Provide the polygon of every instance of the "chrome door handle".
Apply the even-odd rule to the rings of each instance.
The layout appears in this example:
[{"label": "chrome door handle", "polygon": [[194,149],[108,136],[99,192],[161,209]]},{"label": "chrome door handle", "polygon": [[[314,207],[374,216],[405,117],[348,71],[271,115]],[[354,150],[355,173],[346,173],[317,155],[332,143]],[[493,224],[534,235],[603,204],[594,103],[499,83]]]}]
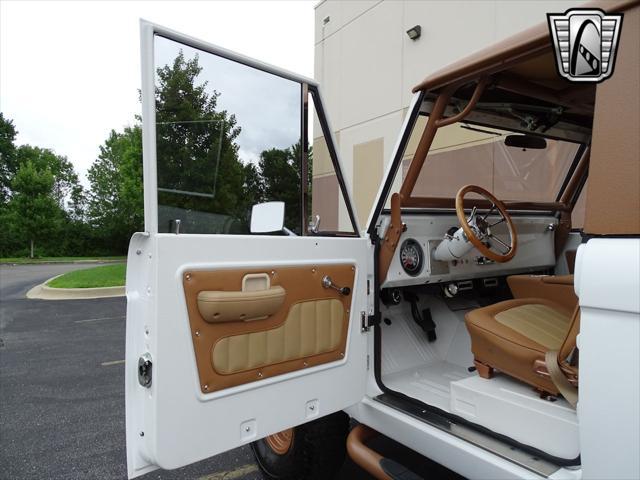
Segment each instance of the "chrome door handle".
[{"label": "chrome door handle", "polygon": [[341,295],[346,296],[350,294],[351,290],[349,287],[339,287],[333,283],[331,277],[327,275],[325,275],[322,279],[322,286],[325,288],[332,288],[336,290]]}]

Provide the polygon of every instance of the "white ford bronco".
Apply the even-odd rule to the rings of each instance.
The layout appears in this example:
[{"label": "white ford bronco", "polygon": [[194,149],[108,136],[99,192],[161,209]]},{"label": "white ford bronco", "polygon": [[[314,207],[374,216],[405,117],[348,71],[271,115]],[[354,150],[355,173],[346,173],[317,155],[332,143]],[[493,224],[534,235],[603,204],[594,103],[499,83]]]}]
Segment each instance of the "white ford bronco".
[{"label": "white ford bronco", "polygon": [[265,477],[281,479],[331,479],[347,455],[376,479],[419,478],[395,460],[381,456],[367,442],[381,433],[467,478],[640,479],[640,3],[604,4],[604,10],[624,14],[613,75],[602,83],[571,82],[561,76],[547,24],[532,28],[427,77],[416,89],[367,223],[359,226],[350,197],[351,171],[344,175],[318,83],[153,24],[141,23],[145,229],[131,238],[127,269],[126,422],[129,479],[159,468],[177,468],[249,443]]}]

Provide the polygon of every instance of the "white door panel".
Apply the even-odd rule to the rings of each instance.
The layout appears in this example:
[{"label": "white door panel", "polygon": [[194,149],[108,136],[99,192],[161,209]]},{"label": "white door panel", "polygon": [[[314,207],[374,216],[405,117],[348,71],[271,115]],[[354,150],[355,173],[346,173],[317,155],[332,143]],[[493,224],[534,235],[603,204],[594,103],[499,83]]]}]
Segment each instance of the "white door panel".
[{"label": "white door panel", "polygon": [[[268,191],[266,200],[248,195],[247,179],[234,162],[257,165],[255,155],[287,155],[288,168],[297,171],[300,188],[308,189],[305,162],[308,139],[306,102],[309,94],[318,103],[322,102],[316,82],[142,21],[143,133],[146,232],[134,234],[130,244],[127,273],[126,394],[127,457],[129,479],[159,468],[174,469],[346,408],[360,401],[365,394],[367,333],[361,332],[361,312],[367,312],[367,281],[372,283],[371,266],[373,247],[367,239],[348,232],[317,232],[312,236],[248,235],[247,203],[286,200],[286,226],[305,234],[307,191],[291,192],[291,183]],[[316,107],[329,150],[323,161],[332,165],[350,218],[354,217],[321,104]],[[275,286],[280,304],[253,317],[245,317],[246,302]],[[231,301],[239,316],[221,316],[216,306],[205,319],[199,304],[201,291]],[[324,287],[322,277],[330,271],[339,287],[349,286],[349,292]],[[206,103],[207,111],[173,108],[174,103],[183,106],[188,100],[194,108]],[[171,90],[174,81],[184,82],[191,70],[193,82]],[[208,102],[199,103],[198,87],[209,92]],[[224,368],[217,363],[220,344],[226,353]],[[274,90],[264,95],[268,85],[282,86],[280,99]],[[244,281],[258,278],[246,291]],[[174,77],[157,88],[164,75]],[[271,350],[273,338],[285,338]],[[324,200],[321,190],[315,197]]]},{"label": "white door panel", "polygon": [[[130,256],[135,257],[129,268],[135,265],[136,275],[128,278],[127,364],[128,437],[130,458],[130,477],[148,471],[142,467],[153,464],[166,469],[176,468],[205,458],[284,429],[344,408],[359,401],[363,396],[366,378],[366,335],[360,332],[359,313],[366,310],[366,275],[360,266],[366,266],[369,250],[366,239],[295,237],[214,236],[158,234],[134,239]],[[250,267],[306,266],[310,269],[329,263],[357,264],[352,295],[349,332],[344,360],[286,374],[207,394],[201,393],[182,284],[182,274],[186,269],[197,270]],[[145,351],[153,360],[152,385],[148,390],[139,384],[133,367]]]},{"label": "white door panel", "polygon": [[576,260],[575,287],[580,302],[580,332],[578,338],[580,353],[580,386],[577,410],[580,423],[580,436],[583,479],[615,478],[624,479],[640,479],[640,466],[637,453],[640,447],[640,361],[640,238],[595,238],[580,246]]}]

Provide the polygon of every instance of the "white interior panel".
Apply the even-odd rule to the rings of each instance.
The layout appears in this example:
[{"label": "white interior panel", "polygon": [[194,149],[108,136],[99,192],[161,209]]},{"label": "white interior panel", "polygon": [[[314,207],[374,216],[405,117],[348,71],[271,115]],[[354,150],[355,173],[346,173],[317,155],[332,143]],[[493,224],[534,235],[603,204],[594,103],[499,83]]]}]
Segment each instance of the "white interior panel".
[{"label": "white interior panel", "polygon": [[488,380],[475,375],[451,383],[451,399],[450,412],[481,425],[495,432],[508,436],[521,443],[533,446],[550,454],[561,458],[570,459],[576,458],[580,453],[579,442],[579,431],[576,411],[561,397],[553,402],[540,398],[530,386],[504,375],[499,374],[494,378]]},{"label": "white interior panel", "polygon": [[[557,224],[555,217],[543,216],[512,216],[518,235],[517,253],[511,261],[504,263],[493,263],[478,265],[476,261],[480,254],[475,248],[456,262],[440,262],[437,268],[431,257],[431,251],[452,226],[458,228],[459,224],[456,215],[402,215],[407,227],[406,231],[402,234],[388,272],[384,287],[401,286],[443,282],[455,280],[530,272],[554,266],[556,262],[554,250],[554,232],[547,230],[549,224]],[[400,262],[400,247],[403,241],[412,238],[419,242],[424,252],[425,261],[421,272],[415,276],[408,275],[403,269]],[[508,238],[504,224],[494,227],[494,232],[504,238]],[[441,273],[443,267],[447,272]],[[388,217],[384,217],[387,222]]]},{"label": "white interior panel", "polygon": [[581,246],[576,261],[576,291],[579,295],[581,311],[581,328],[578,340],[580,351],[580,387],[578,409],[581,426],[581,442],[583,455],[584,478],[593,479],[607,478],[640,479],[640,462],[637,455],[640,450],[640,324],[640,277],[637,270],[640,265],[640,239],[596,238]]},{"label": "white interior panel", "polygon": [[484,379],[467,369],[474,364],[470,341],[464,322],[464,311],[451,311],[443,300],[433,295],[420,295],[419,309],[430,308],[436,327],[437,340],[429,343],[426,333],[413,321],[408,301],[382,310],[382,336],[381,365],[382,381],[386,387],[445,411],[459,416],[474,423],[560,458],[575,459],[580,453],[578,422],[575,410],[561,397],[553,401],[542,399],[531,386],[499,373],[493,379]]}]

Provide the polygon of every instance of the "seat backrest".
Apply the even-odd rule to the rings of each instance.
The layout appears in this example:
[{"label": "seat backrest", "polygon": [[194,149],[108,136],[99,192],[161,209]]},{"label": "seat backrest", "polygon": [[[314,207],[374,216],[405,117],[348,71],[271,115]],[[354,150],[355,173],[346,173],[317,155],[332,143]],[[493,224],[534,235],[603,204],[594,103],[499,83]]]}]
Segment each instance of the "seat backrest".
[{"label": "seat backrest", "polygon": [[512,275],[507,278],[507,282],[514,298],[539,298],[552,301],[565,308],[568,314],[573,311],[578,303],[578,299],[575,293],[573,282],[574,280],[573,275],[564,275],[560,276],[552,275]]}]

